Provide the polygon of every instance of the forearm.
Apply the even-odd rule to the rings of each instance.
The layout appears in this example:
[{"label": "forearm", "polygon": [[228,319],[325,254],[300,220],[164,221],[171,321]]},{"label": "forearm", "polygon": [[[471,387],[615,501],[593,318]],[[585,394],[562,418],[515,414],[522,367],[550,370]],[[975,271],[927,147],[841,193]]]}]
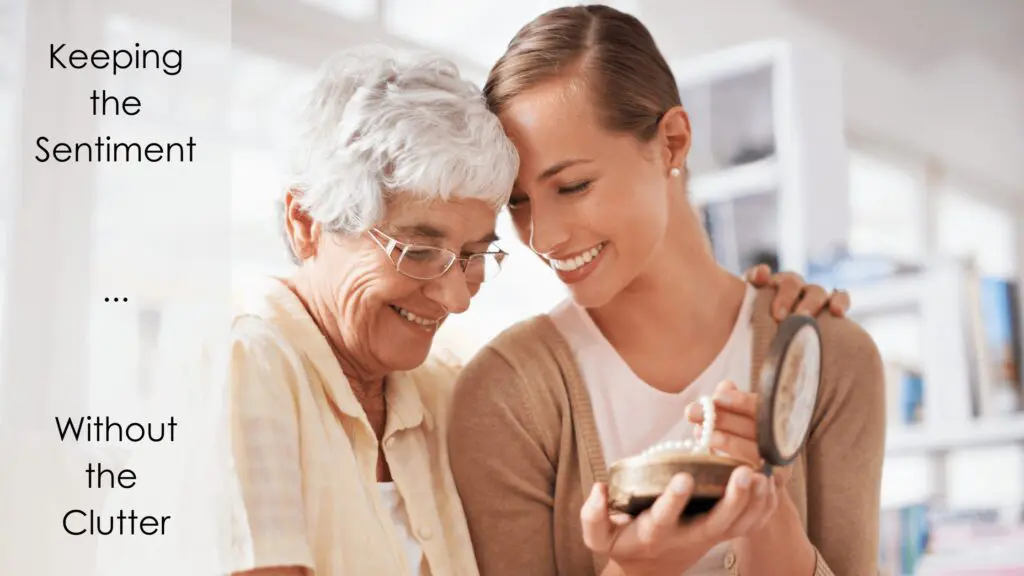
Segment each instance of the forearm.
[{"label": "forearm", "polygon": [[803,527],[796,508],[783,489],[780,494],[779,506],[775,513],[777,517],[768,522],[764,528],[734,542],[734,547],[737,557],[738,574],[742,576],[815,576],[817,554]]}]

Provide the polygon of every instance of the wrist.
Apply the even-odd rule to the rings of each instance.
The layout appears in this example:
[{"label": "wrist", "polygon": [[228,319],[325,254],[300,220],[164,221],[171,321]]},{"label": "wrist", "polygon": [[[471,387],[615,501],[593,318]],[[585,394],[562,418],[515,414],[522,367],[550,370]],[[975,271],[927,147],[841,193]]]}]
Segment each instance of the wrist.
[{"label": "wrist", "polygon": [[653,558],[621,559],[610,562],[608,566],[615,566],[610,573],[602,572],[602,576],[675,576],[685,572],[699,561],[714,545],[713,544],[705,546],[690,546],[684,551],[666,552]]},{"label": "wrist", "polygon": [[784,496],[772,518],[760,529],[733,541],[740,574],[753,574],[769,576],[813,575],[815,570],[816,558],[815,548],[808,537],[795,507],[788,497]]}]

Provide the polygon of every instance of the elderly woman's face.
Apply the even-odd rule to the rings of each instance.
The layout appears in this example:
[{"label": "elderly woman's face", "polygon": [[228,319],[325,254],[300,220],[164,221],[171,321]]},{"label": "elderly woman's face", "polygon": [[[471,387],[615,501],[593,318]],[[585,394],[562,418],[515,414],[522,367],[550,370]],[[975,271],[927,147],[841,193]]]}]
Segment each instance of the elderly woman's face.
[{"label": "elderly woman's face", "polygon": [[[385,251],[390,241],[386,237],[372,232],[355,237],[322,236],[317,243],[317,252],[310,271],[319,292],[330,298],[345,347],[351,352],[388,370],[409,370],[421,364],[428,355],[434,334],[449,314],[464,312],[479,289],[480,283],[469,283],[461,266],[456,261],[445,274],[432,280],[414,279],[400,272]],[[382,233],[402,243],[446,248],[461,256],[488,251],[495,240],[496,211],[483,201],[473,199],[430,202],[406,198],[394,201],[389,206],[387,220],[375,227]],[[396,261],[401,251],[396,249],[391,256]],[[405,258],[412,258],[416,255],[409,252]]]}]

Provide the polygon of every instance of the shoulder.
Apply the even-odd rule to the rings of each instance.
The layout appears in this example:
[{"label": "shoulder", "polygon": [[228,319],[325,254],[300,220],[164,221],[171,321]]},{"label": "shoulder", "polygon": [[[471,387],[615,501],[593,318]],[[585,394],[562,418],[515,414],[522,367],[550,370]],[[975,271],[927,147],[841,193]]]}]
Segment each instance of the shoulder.
[{"label": "shoulder", "polygon": [[865,329],[851,319],[831,316],[827,312],[817,318],[821,341],[821,387],[819,391],[819,423],[831,422],[831,428],[848,419],[839,417],[840,413],[853,418],[859,431],[870,422],[880,427],[883,423],[874,421],[884,417],[885,388],[883,360],[875,342]]},{"label": "shoulder", "polygon": [[[822,366],[826,375],[833,372],[838,372],[846,374],[868,373],[881,368],[881,358],[877,347],[873,339],[867,331],[855,321],[847,317],[839,317],[832,315],[830,311],[824,310],[815,317],[816,323],[821,340]],[[773,287],[761,287],[758,291],[752,310],[752,319],[755,331],[770,336],[775,335],[779,323],[771,317],[770,306],[776,295],[777,289]],[[763,340],[762,345],[767,346],[767,341]]]},{"label": "shoulder", "polygon": [[450,405],[456,381],[462,368],[462,362],[452,354],[444,352],[432,352],[420,366],[403,374],[414,383],[425,409],[435,417],[443,419]]},{"label": "shoulder", "polygon": [[272,321],[258,316],[246,315],[235,318],[222,342],[221,351],[228,354],[227,359],[230,365],[235,366],[244,364],[262,366],[270,368],[276,365],[285,365],[294,369],[301,365],[301,356],[298,344],[290,340],[283,329]]},{"label": "shoulder", "polygon": [[822,344],[822,356],[823,368],[826,372],[831,371],[848,374],[880,372],[882,363],[881,356],[875,341],[865,329],[853,320],[843,317],[836,317],[826,312],[816,317]]},{"label": "shoulder", "polygon": [[285,332],[271,320],[252,315],[243,315],[235,318],[224,331],[209,339],[203,349],[202,365],[204,378],[215,386],[223,386],[235,402],[243,398],[250,400],[261,398],[270,403],[295,394],[305,372],[305,367],[299,347],[288,339]]},{"label": "shoulder", "polygon": [[571,351],[552,321],[547,315],[538,315],[515,324],[502,332],[482,348],[466,365],[460,373],[459,384],[485,381],[506,386],[515,386],[517,382],[527,381],[536,386],[561,382],[560,376],[573,361]]},{"label": "shoulder", "polygon": [[454,392],[453,411],[456,420],[485,418],[496,411],[544,430],[549,430],[559,422],[568,405],[567,379],[576,377],[577,371],[571,352],[552,322],[546,315],[539,315],[520,322],[505,330],[482,348],[465,366],[459,374]]}]

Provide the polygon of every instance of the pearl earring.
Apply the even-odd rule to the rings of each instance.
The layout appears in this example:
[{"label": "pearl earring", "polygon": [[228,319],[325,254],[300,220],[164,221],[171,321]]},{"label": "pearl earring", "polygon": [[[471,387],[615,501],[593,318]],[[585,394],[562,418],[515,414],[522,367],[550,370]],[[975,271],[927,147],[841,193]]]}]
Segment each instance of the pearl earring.
[{"label": "pearl earring", "polygon": [[670,171],[670,175],[673,177],[679,177],[681,172],[679,168],[677,167],[673,167]]}]

